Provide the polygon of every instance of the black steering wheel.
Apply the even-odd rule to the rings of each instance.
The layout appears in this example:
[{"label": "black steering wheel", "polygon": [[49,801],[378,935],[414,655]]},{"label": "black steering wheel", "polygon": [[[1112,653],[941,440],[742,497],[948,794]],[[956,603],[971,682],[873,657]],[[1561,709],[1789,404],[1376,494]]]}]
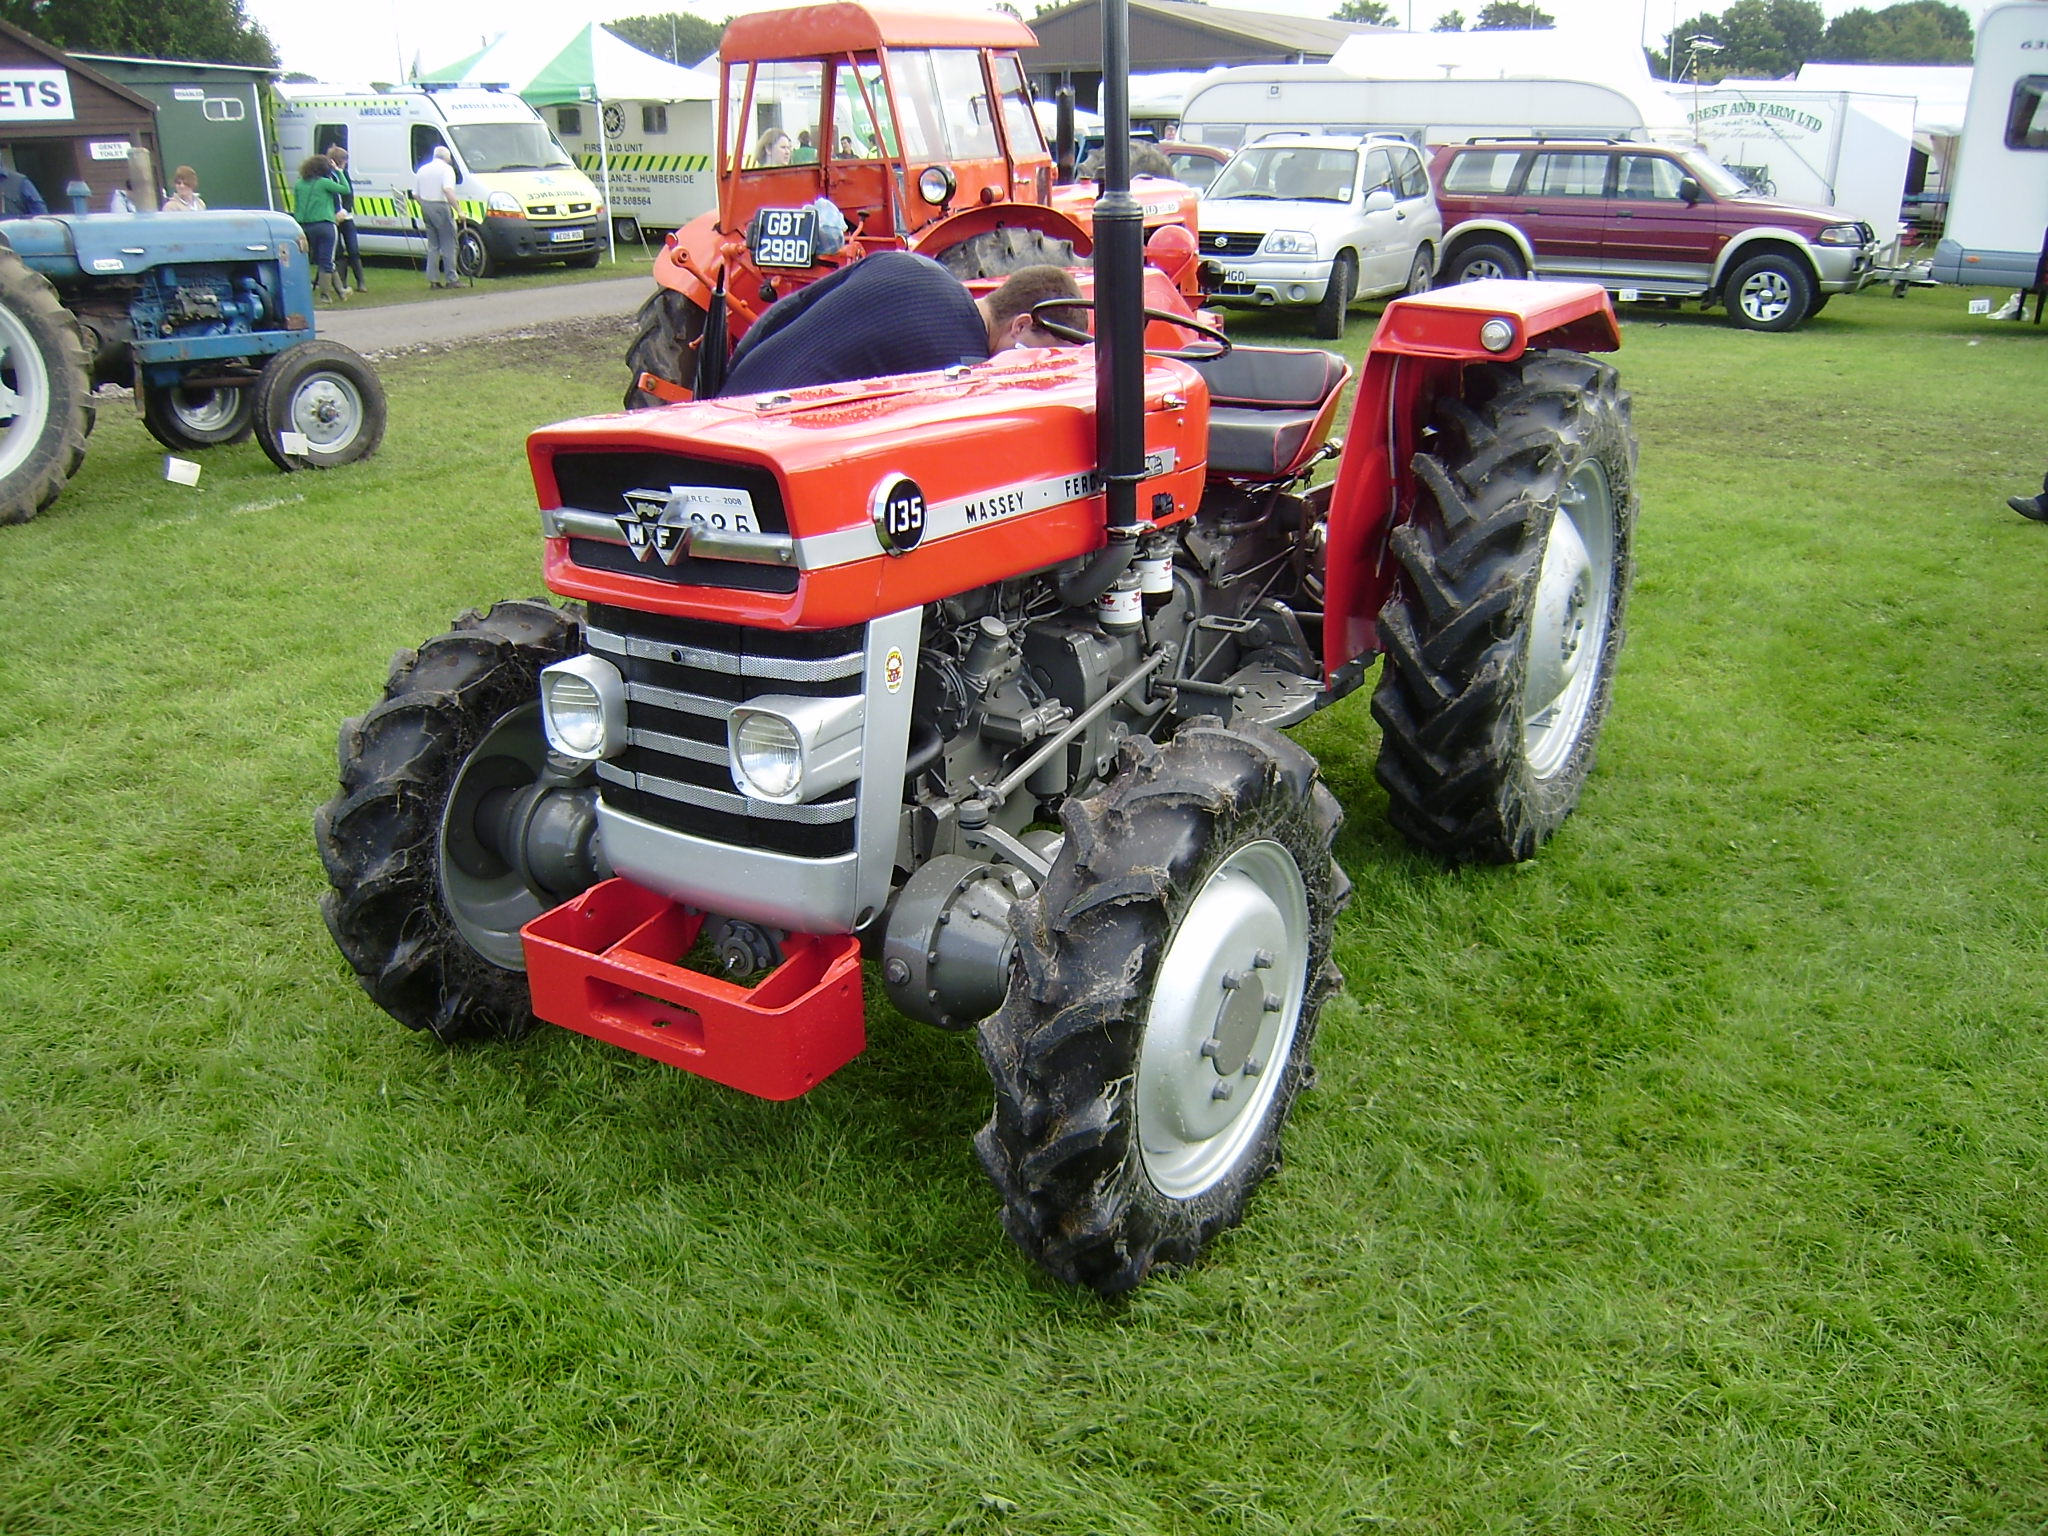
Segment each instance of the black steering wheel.
[{"label": "black steering wheel", "polygon": [[[1219,358],[1232,350],[1233,341],[1219,329],[1192,317],[1147,307],[1141,311],[1144,317],[1181,327],[1214,344],[1210,349],[1146,349],[1147,355],[1193,362],[1203,362]],[[1050,316],[1049,311],[1057,309],[1084,309],[1092,312],[1095,307],[1093,299],[1051,298],[1034,305],[1031,312],[1034,324],[1048,333],[1071,344],[1089,344],[1097,339],[1092,333]]]}]

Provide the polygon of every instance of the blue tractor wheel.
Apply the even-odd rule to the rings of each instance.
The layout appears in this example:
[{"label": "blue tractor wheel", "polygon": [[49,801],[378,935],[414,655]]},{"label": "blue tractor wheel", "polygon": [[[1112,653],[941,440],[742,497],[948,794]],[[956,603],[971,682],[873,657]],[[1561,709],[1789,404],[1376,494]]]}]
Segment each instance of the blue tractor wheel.
[{"label": "blue tractor wheel", "polygon": [[27,522],[55,501],[82,462],[93,411],[86,349],[76,322],[64,308],[54,287],[10,250],[0,249],[0,525]]}]

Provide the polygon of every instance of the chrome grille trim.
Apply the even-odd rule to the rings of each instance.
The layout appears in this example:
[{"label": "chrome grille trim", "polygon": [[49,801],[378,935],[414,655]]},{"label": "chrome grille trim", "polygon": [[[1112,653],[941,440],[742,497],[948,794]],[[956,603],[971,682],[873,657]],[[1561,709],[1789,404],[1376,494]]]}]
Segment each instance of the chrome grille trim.
[{"label": "chrome grille trim", "polygon": [[849,820],[856,814],[856,801],[850,798],[843,801],[785,805],[748,798],[736,792],[719,791],[688,784],[654,774],[623,769],[605,761],[596,764],[599,778],[666,799],[726,813],[804,825],[827,825]]},{"label": "chrome grille trim", "polygon": [[745,655],[645,639],[588,627],[585,641],[590,649],[742,677],[797,682],[821,682],[860,676],[865,657],[858,651],[816,660],[805,660]]}]

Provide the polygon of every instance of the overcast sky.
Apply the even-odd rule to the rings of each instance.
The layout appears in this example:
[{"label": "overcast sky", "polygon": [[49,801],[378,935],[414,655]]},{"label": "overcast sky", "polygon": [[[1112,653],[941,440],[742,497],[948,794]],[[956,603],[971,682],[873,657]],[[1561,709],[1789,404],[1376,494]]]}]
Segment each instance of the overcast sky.
[{"label": "overcast sky", "polygon": [[[338,82],[404,78],[415,58],[431,70],[472,53],[504,31],[540,26],[565,30],[574,23],[680,10],[659,0],[392,0],[360,0],[346,7],[307,4],[305,0],[244,0],[245,13],[264,27],[279,49],[285,68]],[[1658,46],[1677,21],[1706,9],[1725,9],[1717,0],[1688,0],[1682,7],[1669,0],[1538,0],[1565,27],[1618,30]],[[1397,19],[1424,30],[1454,4],[1471,19],[1485,0],[1387,0]],[[1218,0],[1228,8],[1266,10],[1311,16],[1325,16],[1340,0]],[[692,6],[686,12],[720,22],[735,11],[766,7],[744,4]],[[1830,18],[1854,6],[1859,0],[1821,0]],[[1879,9],[1890,0],[1860,0]]]}]

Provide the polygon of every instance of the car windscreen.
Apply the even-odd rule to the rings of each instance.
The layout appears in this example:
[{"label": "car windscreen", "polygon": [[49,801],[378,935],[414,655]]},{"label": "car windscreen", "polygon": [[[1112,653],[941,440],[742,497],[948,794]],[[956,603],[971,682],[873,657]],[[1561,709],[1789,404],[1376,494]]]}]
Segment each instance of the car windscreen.
[{"label": "car windscreen", "polygon": [[1743,179],[1705,154],[1696,152],[1686,152],[1679,157],[1687,171],[1694,176],[1709,193],[1718,198],[1751,195],[1749,186]]},{"label": "car windscreen", "polygon": [[1216,178],[1204,195],[1212,199],[1248,198],[1348,202],[1356,178],[1357,156],[1354,150],[1283,144],[1253,146],[1240,151]]},{"label": "car windscreen", "polygon": [[573,164],[545,127],[537,122],[504,122],[453,126],[450,131],[465,166],[472,174],[562,168]]}]

